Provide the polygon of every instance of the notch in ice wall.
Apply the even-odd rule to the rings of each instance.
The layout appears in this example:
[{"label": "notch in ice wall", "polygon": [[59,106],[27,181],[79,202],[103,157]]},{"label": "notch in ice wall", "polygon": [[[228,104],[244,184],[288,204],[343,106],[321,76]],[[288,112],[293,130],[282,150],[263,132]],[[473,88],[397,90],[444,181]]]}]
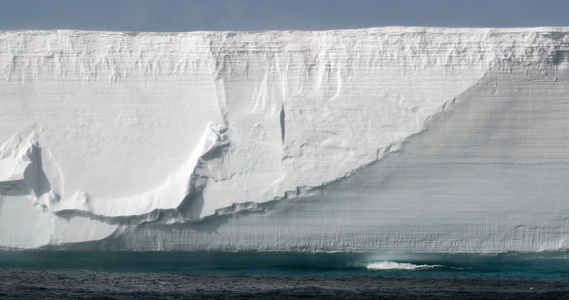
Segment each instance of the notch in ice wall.
[{"label": "notch in ice wall", "polygon": [[[45,172],[45,183],[30,183],[32,192],[1,190],[1,212],[13,211],[12,203],[18,204],[18,219],[4,217],[5,236],[0,237],[0,244],[9,247],[25,247],[100,239],[114,231],[112,238],[138,239],[134,247],[165,248],[172,238],[182,248],[240,246],[238,233],[227,231],[220,219],[256,220],[257,216],[274,216],[258,222],[283,222],[295,216],[282,217],[273,209],[276,202],[294,203],[324,191],[397,152],[410,137],[421,133],[438,113],[447,113],[455,100],[492,73],[526,77],[530,91],[535,82],[563,75],[568,50],[566,28],[506,29],[376,28],[372,29],[313,32],[257,32],[135,33],[59,31],[0,32],[0,54],[2,106],[0,113],[0,140],[5,142],[3,148],[18,152],[10,137],[35,133],[34,147],[41,150],[41,159],[31,160]],[[344,212],[343,218],[351,225],[361,211],[379,209],[388,201],[379,190],[355,184],[350,188],[370,194],[374,201]],[[306,244],[307,250],[320,247],[308,242],[343,231],[325,222],[303,229],[296,244]],[[13,187],[12,180],[26,168],[25,159],[14,165],[5,157],[0,164],[18,167],[1,169],[2,185]],[[390,235],[377,229],[377,236],[354,241],[352,250],[377,243]],[[514,98],[501,116],[485,111],[498,124],[519,106]],[[53,222],[81,222],[72,232],[44,225]],[[216,243],[194,231],[201,225],[205,232],[225,232]],[[244,221],[252,237],[267,240],[261,227]],[[18,240],[22,222],[41,227]],[[519,117],[511,129],[537,124],[529,116],[526,123]],[[349,244],[336,237],[326,249],[333,250]],[[447,245],[433,236],[433,251],[443,251]],[[539,233],[530,233],[530,249],[541,242]],[[483,113],[464,116],[491,125]],[[439,188],[444,196],[444,181],[419,181]],[[325,215],[334,208],[322,204],[322,211],[310,211],[314,216]],[[511,84],[506,80],[489,87],[497,92]],[[505,148],[491,148],[500,157],[512,156]],[[555,101],[553,93],[544,92],[542,102]],[[480,240],[494,241],[495,235],[480,233]],[[450,235],[448,243],[458,245],[462,237]],[[385,178],[385,182],[399,182],[401,174]],[[507,223],[513,228],[530,228],[529,224]],[[373,178],[384,176],[381,168],[369,174]],[[565,128],[559,117],[550,128]],[[415,209],[408,204],[394,210],[406,211]],[[164,235],[154,235],[153,226],[158,226]],[[547,155],[550,145],[535,152]],[[242,211],[256,212],[248,217],[239,216]],[[473,105],[487,98],[474,96]],[[436,155],[447,156],[443,148]],[[383,185],[372,180],[368,185]],[[524,139],[524,131],[515,131]],[[440,218],[439,222],[456,222]]]},{"label": "notch in ice wall", "polygon": [[285,140],[285,116],[284,103],[281,107],[281,109],[279,114],[281,133],[281,138],[283,146],[284,146]]}]

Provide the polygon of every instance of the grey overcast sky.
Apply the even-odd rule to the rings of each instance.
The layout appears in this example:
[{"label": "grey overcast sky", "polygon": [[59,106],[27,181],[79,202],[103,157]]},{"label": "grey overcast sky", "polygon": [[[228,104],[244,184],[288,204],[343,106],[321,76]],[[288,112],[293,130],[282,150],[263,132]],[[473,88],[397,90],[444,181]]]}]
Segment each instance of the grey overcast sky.
[{"label": "grey overcast sky", "polygon": [[0,0],[0,30],[49,29],[109,30],[118,31],[163,31],[230,30],[319,30],[389,26],[485,27],[569,26],[569,0],[369,0],[202,0],[48,0]]}]

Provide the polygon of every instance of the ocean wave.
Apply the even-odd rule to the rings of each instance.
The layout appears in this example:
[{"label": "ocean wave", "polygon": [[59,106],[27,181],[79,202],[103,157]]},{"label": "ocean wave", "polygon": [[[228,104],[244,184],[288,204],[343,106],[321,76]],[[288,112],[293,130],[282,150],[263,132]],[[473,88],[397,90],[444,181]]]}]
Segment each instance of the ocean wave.
[{"label": "ocean wave", "polygon": [[414,270],[429,269],[443,267],[442,265],[429,265],[425,264],[419,265],[408,263],[402,263],[390,261],[379,262],[371,263],[367,265],[367,269],[372,270]]}]

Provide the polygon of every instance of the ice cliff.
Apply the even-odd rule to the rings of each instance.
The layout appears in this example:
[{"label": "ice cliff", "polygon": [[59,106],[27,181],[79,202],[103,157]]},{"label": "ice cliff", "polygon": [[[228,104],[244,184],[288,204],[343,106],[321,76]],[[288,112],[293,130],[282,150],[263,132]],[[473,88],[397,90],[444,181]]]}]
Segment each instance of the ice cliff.
[{"label": "ice cliff", "polygon": [[569,189],[566,181],[569,176],[569,28],[484,29],[392,28],[311,32],[293,31],[158,33],[58,31],[3,31],[0,38],[0,248],[79,247],[91,249],[270,250],[416,252],[484,252],[566,250],[569,246]]}]

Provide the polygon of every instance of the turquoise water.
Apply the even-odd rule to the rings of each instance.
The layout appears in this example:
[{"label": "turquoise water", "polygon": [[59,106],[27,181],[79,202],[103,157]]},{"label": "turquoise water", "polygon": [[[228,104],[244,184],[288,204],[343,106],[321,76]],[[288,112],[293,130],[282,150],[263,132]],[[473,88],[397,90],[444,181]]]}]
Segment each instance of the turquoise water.
[{"label": "turquoise water", "polygon": [[117,251],[107,252],[83,251],[55,251],[38,250],[34,251],[0,251],[0,269],[76,269],[109,272],[188,272],[199,273],[207,272],[261,274],[285,274],[289,275],[321,273],[346,274],[385,274],[407,276],[437,276],[486,277],[533,276],[547,278],[569,279],[569,252],[517,253],[490,254],[486,255],[476,254],[406,254],[390,255],[367,253],[314,253],[292,252],[197,252],[170,251],[150,252]]},{"label": "turquoise water", "polygon": [[331,299],[542,299],[566,299],[569,294],[569,252],[534,253],[530,254],[510,253],[491,255],[459,254],[424,254],[390,255],[367,253],[240,252],[141,252],[41,251],[0,251],[0,298],[5,299],[194,299],[215,298],[248,299],[291,299],[308,298]]}]

